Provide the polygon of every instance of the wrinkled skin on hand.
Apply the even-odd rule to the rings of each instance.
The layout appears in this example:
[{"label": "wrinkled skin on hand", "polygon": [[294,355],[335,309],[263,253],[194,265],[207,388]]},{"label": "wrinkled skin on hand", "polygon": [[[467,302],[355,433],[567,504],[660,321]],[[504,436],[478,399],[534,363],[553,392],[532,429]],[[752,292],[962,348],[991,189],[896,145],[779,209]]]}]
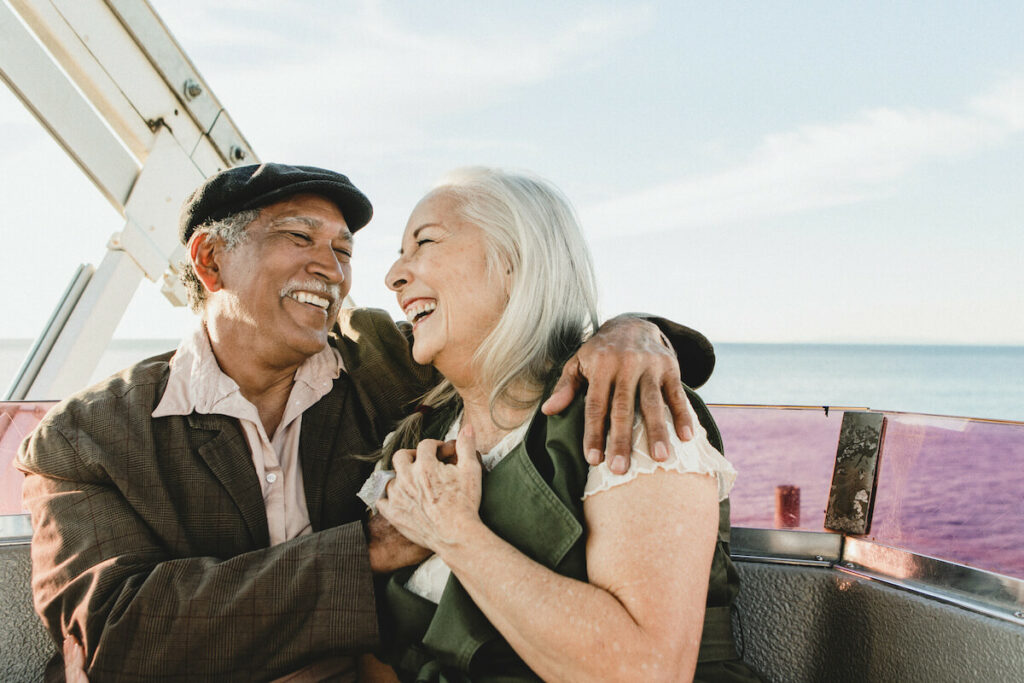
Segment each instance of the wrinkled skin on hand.
[{"label": "wrinkled skin on hand", "polygon": [[[677,435],[685,442],[693,437],[693,429],[681,380],[678,359],[662,333],[653,323],[630,316],[620,316],[607,321],[566,364],[553,392],[541,408],[545,414],[552,415],[564,410],[575,395],[587,385],[583,447],[588,463],[596,466],[608,456],[613,473],[625,473],[629,467],[635,406],[639,405],[655,461],[667,459],[669,451],[669,439],[664,417],[665,405],[670,409]],[[606,442],[605,423],[609,425]]]},{"label": "wrinkled skin on hand", "polygon": [[480,522],[478,513],[482,489],[482,466],[477,455],[471,426],[464,425],[456,441],[456,464],[441,462],[438,456],[443,444],[436,440],[423,440],[415,451],[408,449],[396,451],[392,459],[397,478],[388,484],[387,497],[377,502],[378,510],[400,533],[414,543],[441,554],[445,548],[458,543],[468,529]]},{"label": "wrinkled skin on hand", "polygon": [[369,543],[369,554],[371,570],[375,573],[388,573],[404,567],[418,564],[430,556],[431,551],[410,541],[404,536],[380,514],[373,514],[368,521]]}]

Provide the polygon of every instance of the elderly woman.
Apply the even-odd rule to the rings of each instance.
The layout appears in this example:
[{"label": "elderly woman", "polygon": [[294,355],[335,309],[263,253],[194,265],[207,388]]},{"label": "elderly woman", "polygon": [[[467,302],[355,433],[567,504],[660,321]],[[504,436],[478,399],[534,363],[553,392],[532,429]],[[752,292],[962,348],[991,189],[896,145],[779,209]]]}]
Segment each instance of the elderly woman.
[{"label": "elderly woman", "polygon": [[[738,658],[731,640],[729,609],[738,585],[727,555],[728,493],[736,473],[718,451],[719,435],[700,399],[689,393],[698,433],[685,443],[672,436],[670,453],[651,453],[642,423],[635,424],[630,471],[616,475],[607,463],[588,467],[582,456],[583,401],[556,417],[541,415],[537,405],[564,361],[596,325],[596,288],[588,252],[572,209],[558,191],[541,180],[494,170],[468,169],[454,173],[416,205],[406,228],[399,257],[386,277],[414,328],[414,359],[434,365],[445,378],[384,444],[382,466],[365,488],[367,500],[407,538],[434,553],[424,563],[392,574],[384,591],[386,659],[404,680],[689,680],[757,680]],[[379,501],[372,495],[390,467],[396,475]],[[456,439],[454,457],[444,442]]]}]

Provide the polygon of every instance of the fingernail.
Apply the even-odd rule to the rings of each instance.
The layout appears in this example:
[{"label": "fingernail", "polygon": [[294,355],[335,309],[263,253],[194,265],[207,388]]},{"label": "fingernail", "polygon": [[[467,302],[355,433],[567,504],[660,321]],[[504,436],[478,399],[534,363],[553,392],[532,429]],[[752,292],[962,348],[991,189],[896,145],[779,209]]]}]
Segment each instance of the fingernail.
[{"label": "fingernail", "polygon": [[586,455],[586,459],[589,465],[596,465],[600,464],[602,458],[602,454],[600,450],[596,449],[590,449]]},{"label": "fingernail", "polygon": [[682,440],[684,441],[688,441],[692,439],[694,434],[692,428],[688,425],[683,427],[682,432],[683,433]]},{"label": "fingernail", "polygon": [[666,445],[663,441],[658,441],[654,447],[654,459],[657,461],[663,461],[667,460],[668,456],[668,451]]},{"label": "fingernail", "polygon": [[613,459],[610,467],[613,472],[617,474],[624,474],[627,470],[627,464],[625,456],[621,455],[616,455]]}]

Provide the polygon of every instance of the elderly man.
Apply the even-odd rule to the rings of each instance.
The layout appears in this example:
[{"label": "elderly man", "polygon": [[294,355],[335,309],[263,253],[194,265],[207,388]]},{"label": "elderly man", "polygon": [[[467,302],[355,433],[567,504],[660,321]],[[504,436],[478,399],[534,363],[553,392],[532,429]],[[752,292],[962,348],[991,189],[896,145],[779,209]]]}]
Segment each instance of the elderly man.
[{"label": "elderly man", "polygon": [[[58,643],[80,641],[88,674],[97,680],[146,678],[267,680],[299,672],[308,680],[351,674],[351,660],[340,656],[372,649],[378,637],[364,509],[355,495],[368,470],[367,460],[351,457],[374,452],[392,424],[429,383],[432,371],[411,362],[406,332],[378,311],[339,309],[350,286],[353,233],[370,221],[371,203],[344,175],[316,168],[266,164],[228,170],[208,179],[185,203],[180,230],[190,258],[184,278],[202,322],[175,352],[146,360],[69,399],[53,410],[21,448],[20,465],[27,475],[24,496],[33,520],[33,587],[36,609]],[[661,388],[678,385],[678,369],[655,327],[641,321],[620,324],[582,348],[549,407],[560,409],[585,373],[596,398],[587,440],[600,445],[610,385],[627,411],[612,424],[611,454],[629,451],[627,443],[615,443],[629,433],[634,387],[641,376],[640,399],[660,415]],[[705,339],[692,331],[664,324],[683,351],[691,383],[702,383],[714,362]],[[421,558],[416,550],[392,535],[373,560],[374,569],[387,570]],[[59,661],[48,672],[59,677]]]}]

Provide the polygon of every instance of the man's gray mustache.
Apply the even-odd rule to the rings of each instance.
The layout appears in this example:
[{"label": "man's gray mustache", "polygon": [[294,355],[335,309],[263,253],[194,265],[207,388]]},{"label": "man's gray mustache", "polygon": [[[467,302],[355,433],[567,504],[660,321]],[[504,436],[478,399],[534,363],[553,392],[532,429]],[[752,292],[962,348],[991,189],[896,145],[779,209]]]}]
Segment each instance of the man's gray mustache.
[{"label": "man's gray mustache", "polygon": [[298,291],[304,291],[321,295],[331,300],[332,305],[338,302],[341,299],[340,284],[327,284],[319,280],[314,279],[306,281],[288,281],[279,293],[281,297],[289,296]]}]

